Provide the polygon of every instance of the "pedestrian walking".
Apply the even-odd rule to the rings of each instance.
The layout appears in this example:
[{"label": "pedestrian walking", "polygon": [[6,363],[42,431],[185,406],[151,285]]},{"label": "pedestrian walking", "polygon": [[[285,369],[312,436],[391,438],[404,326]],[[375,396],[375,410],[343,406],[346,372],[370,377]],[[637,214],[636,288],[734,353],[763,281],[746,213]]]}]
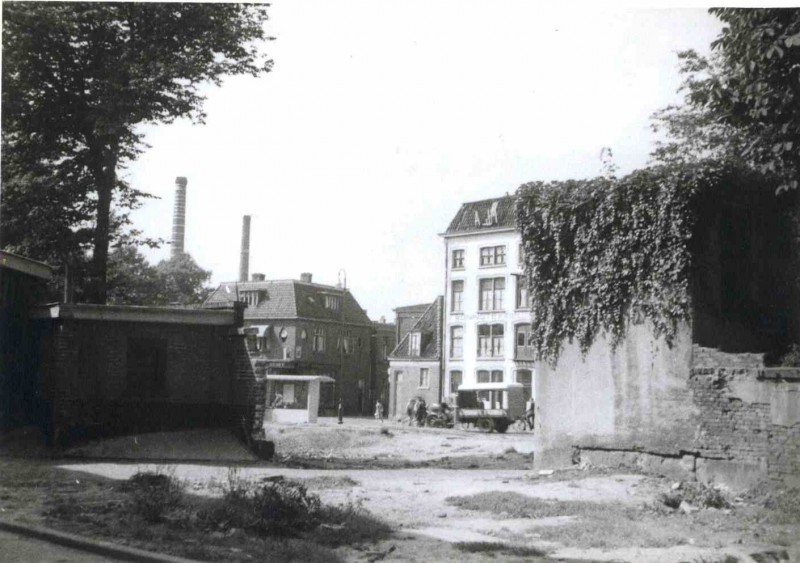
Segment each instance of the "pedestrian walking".
[{"label": "pedestrian walking", "polygon": [[376,420],[379,420],[382,424],[383,422],[383,406],[381,402],[377,401],[376,403],[374,416]]}]

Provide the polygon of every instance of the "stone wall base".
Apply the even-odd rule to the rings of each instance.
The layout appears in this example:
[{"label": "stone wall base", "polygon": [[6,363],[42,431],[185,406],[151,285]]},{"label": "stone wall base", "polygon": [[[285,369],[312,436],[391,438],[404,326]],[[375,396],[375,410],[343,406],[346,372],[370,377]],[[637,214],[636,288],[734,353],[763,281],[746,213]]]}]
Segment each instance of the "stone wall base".
[{"label": "stone wall base", "polygon": [[[685,452],[674,455],[644,451],[582,448],[575,448],[571,458],[573,463],[588,463],[595,466],[618,467],[634,469],[676,480],[698,481],[704,483],[715,483],[724,485],[736,490],[750,488],[767,478],[766,462],[760,464],[718,459],[709,459],[694,453]],[[565,467],[563,463],[557,466]]]}]

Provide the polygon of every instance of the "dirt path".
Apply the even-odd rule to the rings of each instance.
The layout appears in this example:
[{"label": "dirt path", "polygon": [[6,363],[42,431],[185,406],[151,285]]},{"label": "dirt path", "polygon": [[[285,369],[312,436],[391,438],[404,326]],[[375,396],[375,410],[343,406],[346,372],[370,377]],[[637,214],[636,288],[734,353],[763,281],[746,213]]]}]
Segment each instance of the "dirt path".
[{"label": "dirt path", "polygon": [[[365,419],[348,419],[341,426],[333,419],[323,419],[319,425],[272,426],[267,434],[276,444],[276,463],[267,464],[243,459],[233,437],[216,431],[204,437],[203,431],[130,437],[87,444],[69,453],[93,458],[114,457],[108,462],[70,460],[59,467],[115,479],[126,479],[138,471],[165,469],[151,460],[162,458],[207,460],[206,464],[176,462],[167,470],[187,483],[189,492],[199,495],[220,495],[233,467],[240,478],[254,481],[277,476],[302,481],[326,503],[360,505],[393,526],[393,537],[368,546],[341,548],[340,558],[347,561],[384,560],[535,561],[548,559],[680,563],[724,563],[756,561],[800,561],[800,528],[796,520],[770,522],[762,507],[740,503],[733,509],[684,512],[666,508],[658,496],[670,491],[672,483],[665,479],[596,468],[574,468],[543,476],[532,470],[533,439],[530,433],[485,434],[471,431],[417,428]],[[141,453],[141,463],[120,462],[118,458]],[[224,458],[233,451],[231,460],[217,463],[208,460]]]},{"label": "dirt path", "polygon": [[[292,479],[302,480],[327,503],[355,502],[387,521],[399,531],[394,546],[401,548],[387,555],[385,560],[401,560],[418,550],[428,539],[452,543],[460,542],[495,543],[546,549],[550,557],[602,561],[649,561],[671,563],[690,561],[721,561],[726,554],[742,561],[753,561],[749,554],[766,550],[769,546],[754,544],[720,543],[722,536],[707,537],[692,528],[691,521],[673,518],[658,525],[664,529],[646,530],[655,545],[663,540],[665,545],[596,548],[572,547],[552,539],[552,531],[576,522],[573,516],[525,518],[465,510],[445,501],[451,496],[468,497],[472,495],[514,493],[522,498],[549,499],[570,503],[602,503],[615,507],[612,516],[623,510],[641,511],[642,517],[662,483],[640,475],[624,474],[585,477],[577,473],[547,477],[523,470],[480,470],[458,471],[432,468],[395,470],[317,470],[247,467],[239,469],[239,478],[255,480],[280,475]],[[227,481],[229,468],[220,466],[180,465],[171,468],[177,478],[185,479],[191,491],[205,495],[219,494],[221,484]],[[124,479],[141,470],[154,470],[156,466],[141,464],[92,463],[64,465],[65,470],[81,471],[116,479]],[[625,544],[624,529],[608,533],[622,533],[621,541]],[[628,546],[640,539],[634,533]],[[679,545],[667,545],[671,541]]]}]

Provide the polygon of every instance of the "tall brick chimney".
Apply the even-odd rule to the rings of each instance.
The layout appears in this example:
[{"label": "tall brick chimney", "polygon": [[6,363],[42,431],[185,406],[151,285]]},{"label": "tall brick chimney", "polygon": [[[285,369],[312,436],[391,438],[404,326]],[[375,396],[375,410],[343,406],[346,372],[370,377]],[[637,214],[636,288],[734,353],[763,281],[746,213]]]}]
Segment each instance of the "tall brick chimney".
[{"label": "tall brick chimney", "polygon": [[183,254],[184,250],[185,224],[186,198],[186,190],[188,181],[186,177],[177,177],[175,181],[176,186],[173,219],[171,257],[174,258]]},{"label": "tall brick chimney", "polygon": [[305,273],[301,273],[300,277],[302,282],[308,283],[312,283],[312,273],[304,272]]},{"label": "tall brick chimney", "polygon": [[244,282],[248,281],[249,271],[249,255],[250,233],[250,229],[251,215],[244,215],[242,225],[241,252],[240,257],[239,280],[240,282]]}]

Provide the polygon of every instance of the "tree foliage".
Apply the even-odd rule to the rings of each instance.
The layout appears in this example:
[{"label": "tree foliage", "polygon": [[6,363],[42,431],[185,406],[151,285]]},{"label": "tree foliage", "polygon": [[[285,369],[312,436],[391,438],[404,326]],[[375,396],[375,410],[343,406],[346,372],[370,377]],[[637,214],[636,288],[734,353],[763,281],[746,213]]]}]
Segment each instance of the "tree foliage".
[{"label": "tree foliage", "polygon": [[189,254],[183,254],[160,262],[155,266],[151,265],[135,246],[121,246],[113,249],[109,256],[108,283],[108,302],[112,304],[167,306],[171,305],[188,306],[202,303],[208,295],[210,290],[206,285],[211,276],[211,272],[200,268]]},{"label": "tree foliage", "polygon": [[[225,75],[260,75],[272,67],[258,48],[265,36],[266,5],[193,3],[10,2],[3,5],[2,131],[4,243],[37,258],[67,261],[91,249],[93,286],[89,289],[91,301],[106,301],[106,274],[109,245],[113,238],[112,208],[119,226],[129,224],[127,211],[139,205],[146,194],[128,185],[119,172],[146,148],[139,125],[149,123],[170,123],[179,117],[204,122],[202,85],[209,83],[219,85]],[[26,226],[22,223],[29,215],[41,220]],[[128,229],[128,237],[139,234]]]},{"label": "tree foliage", "polygon": [[779,180],[779,191],[797,187],[800,174],[800,9],[754,9],[718,8],[710,11],[726,25],[712,45],[711,57],[705,58],[690,51],[680,54],[683,65],[685,104],[669,107],[656,114],[654,122],[655,128],[666,132],[669,141],[660,145],[654,154],[657,160],[665,162],[703,158],[710,156],[738,161]]},{"label": "tree foliage", "polygon": [[681,164],[657,166],[636,171],[621,178],[609,177],[561,182],[531,182],[518,188],[516,202],[517,224],[524,245],[525,265],[533,318],[531,344],[540,360],[556,361],[564,343],[577,341],[584,354],[600,334],[606,334],[614,347],[620,342],[630,321],[648,321],[656,334],[671,342],[681,321],[688,320],[691,312],[690,286],[692,262],[690,243],[695,222],[695,199],[702,190],[719,184],[726,174],[724,167],[709,162],[691,166]]}]

